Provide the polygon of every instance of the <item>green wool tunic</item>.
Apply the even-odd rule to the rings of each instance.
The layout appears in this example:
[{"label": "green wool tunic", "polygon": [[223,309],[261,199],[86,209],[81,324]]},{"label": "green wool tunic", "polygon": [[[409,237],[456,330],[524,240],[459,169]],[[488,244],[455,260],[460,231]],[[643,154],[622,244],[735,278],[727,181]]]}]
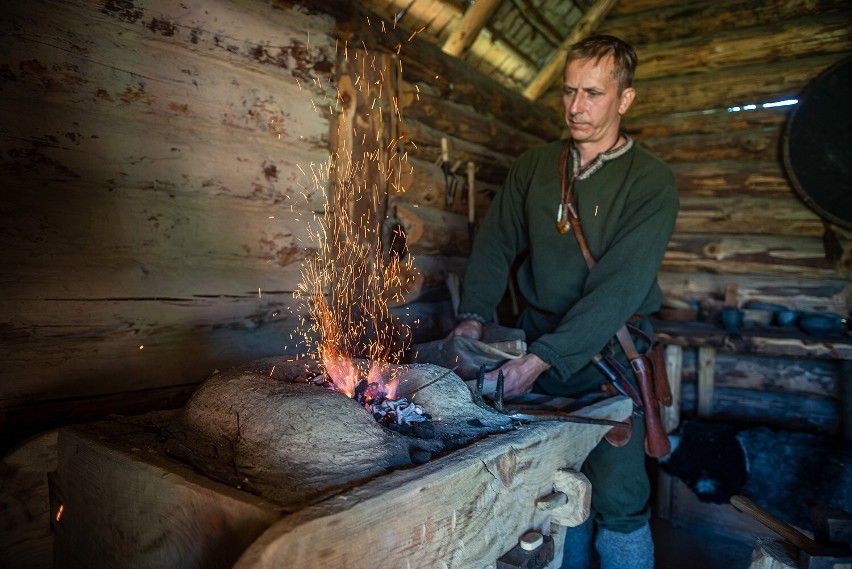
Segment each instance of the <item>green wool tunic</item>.
[{"label": "green wool tunic", "polygon": [[[505,291],[509,270],[516,258],[524,251],[529,251],[517,273],[518,290],[529,304],[518,325],[526,331],[530,351],[552,366],[536,383],[539,388],[552,394],[575,395],[601,384],[604,377],[588,362],[609,344],[617,329],[634,314],[647,315],[660,308],[661,294],[655,279],[673,229],[679,206],[672,169],[627,138],[627,143],[598,157],[578,174],[574,184],[575,200],[589,247],[597,263],[592,272],[587,268],[573,231],[561,235],[555,227],[561,196],[558,158],[565,141],[557,141],[527,151],[516,160],[501,191],[496,195],[477,237],[465,278],[460,315],[489,320]],[[573,149],[569,174],[573,174],[579,163],[579,154]],[[642,327],[650,332],[646,321]]]},{"label": "green wool tunic", "polygon": [[[522,251],[529,251],[517,274],[519,291],[533,308],[525,310],[517,325],[526,331],[530,351],[552,366],[536,380],[535,388],[548,393],[576,397],[601,385],[605,377],[589,362],[593,355],[611,346],[627,370],[632,370],[613,335],[633,314],[647,315],[659,309],[661,294],[655,278],[673,230],[678,209],[678,199],[671,169],[627,138],[627,144],[599,156],[578,174],[574,184],[575,200],[591,252],[598,264],[589,272],[573,231],[562,235],[555,228],[561,193],[558,161],[564,141],[547,144],[524,153],[513,165],[506,182],[492,204],[477,237],[465,279],[459,317],[487,321],[504,294],[510,268]],[[592,503],[598,527],[628,534],[645,526],[649,517],[650,482],[644,467],[644,423],[636,420],[629,444],[618,448],[602,442],[589,455],[582,469],[592,484]],[[573,150],[569,174],[577,170],[580,155]],[[650,325],[645,318],[639,325],[651,337]],[[637,341],[640,350],[648,347]]]}]

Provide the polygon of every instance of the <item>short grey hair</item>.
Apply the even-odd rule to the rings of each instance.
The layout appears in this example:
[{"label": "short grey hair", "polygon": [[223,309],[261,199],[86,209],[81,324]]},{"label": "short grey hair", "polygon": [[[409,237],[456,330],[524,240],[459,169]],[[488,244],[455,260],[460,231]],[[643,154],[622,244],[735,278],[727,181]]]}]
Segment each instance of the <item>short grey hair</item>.
[{"label": "short grey hair", "polygon": [[593,60],[597,62],[608,56],[612,56],[614,65],[613,74],[618,81],[620,91],[632,87],[638,60],[635,50],[626,42],[614,36],[606,35],[593,35],[574,44],[569,47],[566,59],[566,65],[575,60]]}]

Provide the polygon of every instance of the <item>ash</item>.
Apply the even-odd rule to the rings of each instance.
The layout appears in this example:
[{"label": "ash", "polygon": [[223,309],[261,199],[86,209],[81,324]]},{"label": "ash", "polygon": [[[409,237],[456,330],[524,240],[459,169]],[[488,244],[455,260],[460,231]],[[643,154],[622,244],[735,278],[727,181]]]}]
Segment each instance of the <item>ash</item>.
[{"label": "ash", "polygon": [[404,398],[394,400],[388,399],[377,383],[370,383],[365,379],[361,379],[356,386],[352,398],[367,409],[379,423],[388,427],[392,425],[400,426],[423,422],[430,418],[420,406],[413,403]]}]

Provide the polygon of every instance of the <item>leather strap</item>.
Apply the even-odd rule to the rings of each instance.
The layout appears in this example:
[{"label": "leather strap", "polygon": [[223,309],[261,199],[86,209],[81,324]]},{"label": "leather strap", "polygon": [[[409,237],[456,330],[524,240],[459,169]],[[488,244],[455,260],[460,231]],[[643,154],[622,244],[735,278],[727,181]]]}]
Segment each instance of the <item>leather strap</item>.
[{"label": "leather strap", "polygon": [[[670,452],[671,446],[661,421],[658,404],[656,400],[649,360],[639,353],[625,323],[617,330],[616,336],[625,353],[630,361],[638,382],[644,413],[646,429],[645,450],[648,455],[657,458],[664,456]],[[573,187],[568,187],[567,167],[570,150],[570,143],[566,142],[561,152],[559,165],[563,199],[572,225],[582,254],[589,270],[593,269],[596,262],[589,249],[573,197]]]},{"label": "leather strap", "polygon": [[[580,249],[589,270],[594,268],[596,261],[591,253],[583,231],[581,221],[577,212],[572,192],[568,192],[568,184],[567,167],[570,150],[570,143],[566,142],[563,146],[560,156],[559,166],[563,199],[567,200],[567,207],[570,220],[573,229]],[[616,332],[616,336],[625,353],[631,361],[640,355],[625,324]]]}]

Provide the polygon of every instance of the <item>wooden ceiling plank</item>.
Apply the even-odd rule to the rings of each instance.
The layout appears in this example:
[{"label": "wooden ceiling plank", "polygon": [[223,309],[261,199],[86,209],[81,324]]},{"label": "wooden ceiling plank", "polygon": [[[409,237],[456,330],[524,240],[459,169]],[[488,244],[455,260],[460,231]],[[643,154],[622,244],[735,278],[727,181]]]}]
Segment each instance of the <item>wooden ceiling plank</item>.
[{"label": "wooden ceiling plank", "polygon": [[[514,57],[510,58],[515,61],[520,60],[526,62],[529,67],[533,67],[537,64],[525,53],[520,48],[513,40],[513,38],[497,29],[490,29],[488,32],[492,38],[493,43],[494,42],[498,41],[503,43],[508,49]],[[499,63],[495,63],[497,57],[491,59],[492,64],[499,67]],[[477,42],[481,41],[482,37],[477,38]],[[506,57],[501,58],[505,61]]]},{"label": "wooden ceiling plank", "polygon": [[569,35],[554,52],[547,63],[536,78],[530,83],[524,91],[524,95],[531,100],[536,100],[562,75],[564,65],[563,52],[571,45],[593,33],[618,0],[598,0],[583,16],[578,22]]},{"label": "wooden ceiling plank", "polygon": [[460,23],[444,44],[442,49],[447,54],[458,57],[467,51],[473,43],[480,32],[487,23],[491,16],[500,4],[500,0],[478,0],[475,4],[471,5],[466,11]]}]

